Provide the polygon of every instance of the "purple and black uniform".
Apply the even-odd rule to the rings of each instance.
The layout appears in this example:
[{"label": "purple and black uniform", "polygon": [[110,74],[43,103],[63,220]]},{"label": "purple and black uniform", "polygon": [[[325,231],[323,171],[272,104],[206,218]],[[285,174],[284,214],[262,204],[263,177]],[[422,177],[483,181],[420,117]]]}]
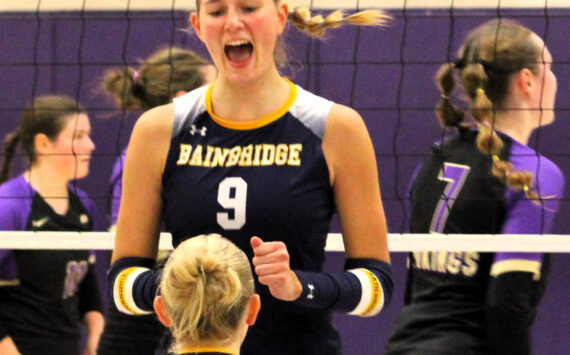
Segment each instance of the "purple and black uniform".
[{"label": "purple and black uniform", "polygon": [[[385,354],[530,354],[530,329],[536,314],[536,310],[545,289],[549,263],[549,256],[541,253],[485,253],[456,251],[452,252],[414,252],[409,254],[408,278],[405,295],[405,306],[393,329]],[[533,175],[533,188],[542,198],[537,201],[530,201],[523,191],[515,191],[508,188],[491,174],[491,157],[479,152],[476,145],[477,130],[466,130],[432,146],[432,153],[424,162],[414,182],[411,192],[412,217],[411,233],[480,234],[540,234],[549,233],[563,195],[564,177],[556,165],[530,148],[500,133],[504,146],[500,158],[513,164],[515,171],[530,171]]]},{"label": "purple and black uniform", "polygon": [[[94,269],[95,254],[87,250],[0,250],[0,338],[10,336],[22,354],[78,354],[80,334],[78,323],[85,313],[92,311],[102,311],[102,304]],[[73,186],[69,185],[69,208],[65,215],[58,215],[21,175],[0,185],[0,230],[11,231],[91,231],[94,211],[94,205],[84,192]]]}]

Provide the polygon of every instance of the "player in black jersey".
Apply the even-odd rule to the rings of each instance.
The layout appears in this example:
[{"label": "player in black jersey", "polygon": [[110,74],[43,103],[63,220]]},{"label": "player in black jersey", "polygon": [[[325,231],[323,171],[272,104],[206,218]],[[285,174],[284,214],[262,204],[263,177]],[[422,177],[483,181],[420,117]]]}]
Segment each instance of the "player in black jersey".
[{"label": "player in black jersey", "polygon": [[175,339],[172,349],[175,354],[239,354],[240,346],[244,339],[249,326],[254,324],[260,308],[260,296],[255,293],[253,276],[249,261],[245,253],[228,240],[216,234],[211,234],[190,238],[179,244],[167,262],[160,283],[161,295],[154,300],[154,308],[161,322],[170,328]]},{"label": "player in black jersey", "polygon": [[[366,128],[360,116],[353,110],[309,93],[281,76],[275,59],[276,45],[289,21],[315,35],[322,35],[327,28],[345,24],[378,25],[387,18],[382,12],[369,10],[346,17],[338,10],[326,17],[311,16],[308,10],[300,8],[291,11],[281,0],[221,0],[217,1],[197,1],[197,11],[191,15],[192,26],[209,51],[220,74],[211,86],[197,89],[174,100],[173,104],[150,110],[137,121],[127,152],[122,200],[117,229],[117,238],[109,278],[115,304],[124,313],[139,314],[151,311],[157,287],[157,274],[152,272],[161,222],[172,235],[174,246],[193,235],[216,233],[223,235],[245,252],[255,266],[257,288],[263,306],[255,325],[251,327],[241,349],[241,354],[342,354],[340,338],[330,321],[332,310],[363,316],[375,316],[390,300],[392,289],[391,270],[386,238],[386,225],[380,194],[374,150]],[[322,271],[325,253],[324,249],[331,219],[336,210],[339,214],[347,257],[345,271],[326,273]]]},{"label": "player in black jersey", "polygon": [[[87,114],[75,101],[61,96],[44,96],[36,99],[23,113],[19,127],[5,139],[4,158],[0,172],[0,230],[17,231],[92,231],[94,206],[88,196],[69,181],[85,177],[88,173],[91,154],[95,147],[90,137],[91,128]],[[94,354],[103,328],[102,304],[94,270],[94,253],[87,250],[0,250],[0,354],[62,354],[77,355],[79,351],[80,330],[79,321],[84,321],[88,332],[86,354]],[[10,165],[19,141],[29,158],[30,166],[27,171],[7,181],[10,175]]]},{"label": "player in black jersey", "polygon": [[[526,145],[533,130],[554,121],[554,107],[557,84],[551,69],[552,57],[542,40],[534,33],[516,22],[500,19],[485,23],[475,29],[465,40],[456,62],[443,65],[437,76],[442,95],[436,113],[444,127],[457,127],[458,133],[451,134],[433,146],[431,155],[424,161],[411,190],[412,217],[411,228],[412,233],[491,234],[540,234],[549,232],[563,195],[564,180],[559,167]],[[404,308],[390,336],[386,354],[527,354],[531,352],[530,331],[545,285],[548,273],[549,257],[541,253],[485,253],[456,251],[452,252],[414,252],[409,254],[409,267]],[[450,96],[455,84],[455,74],[460,76],[462,86],[470,100],[475,126],[471,127],[465,121],[463,111],[452,104]]]},{"label": "player in black jersey", "polygon": [[[122,108],[136,110],[146,110],[171,102],[173,98],[213,81],[217,71],[210,63],[191,51],[174,47],[159,50],[149,56],[138,69],[130,68],[118,68],[109,70],[103,77],[103,87],[106,93],[113,97],[117,105]],[[154,314],[135,317],[130,316],[118,311],[112,302],[106,316],[105,328],[101,337],[98,351],[98,355],[146,355],[154,355],[158,352],[165,353],[168,349],[168,340],[163,336],[168,334],[165,328],[159,323]],[[111,230],[115,229],[120,205],[125,149],[114,165],[111,181]]]}]

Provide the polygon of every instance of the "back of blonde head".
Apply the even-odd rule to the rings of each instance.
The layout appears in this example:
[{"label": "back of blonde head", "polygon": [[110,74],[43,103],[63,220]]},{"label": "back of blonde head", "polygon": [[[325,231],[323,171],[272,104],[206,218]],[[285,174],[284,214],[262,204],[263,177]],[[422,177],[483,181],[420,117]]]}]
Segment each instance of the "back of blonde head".
[{"label": "back of blonde head", "polygon": [[177,343],[198,343],[206,341],[225,341],[232,338],[247,305],[254,292],[254,283],[250,265],[245,253],[228,240],[216,234],[202,235],[186,240],[177,247],[166,264],[161,281],[161,292],[171,323],[171,330]]}]

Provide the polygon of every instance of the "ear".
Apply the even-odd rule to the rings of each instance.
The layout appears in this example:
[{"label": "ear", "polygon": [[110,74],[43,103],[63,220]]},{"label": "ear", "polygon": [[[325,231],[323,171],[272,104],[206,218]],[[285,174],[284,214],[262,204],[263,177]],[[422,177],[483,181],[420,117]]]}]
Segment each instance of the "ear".
[{"label": "ear", "polygon": [[278,6],[277,10],[278,12],[278,35],[281,35],[285,29],[286,26],[288,21],[289,15],[289,7],[285,2],[281,2]]},{"label": "ear", "polygon": [[202,34],[200,24],[200,20],[198,15],[196,12],[192,12],[190,16],[190,22],[191,24],[193,29],[200,39],[203,42]]},{"label": "ear", "polygon": [[169,327],[172,325],[171,321],[166,310],[162,296],[158,296],[154,298],[153,307],[156,313],[159,320],[164,326]]},{"label": "ear", "polygon": [[51,145],[51,141],[50,140],[46,135],[42,133],[39,133],[34,136],[34,148],[36,152],[40,155],[48,150]]},{"label": "ear", "polygon": [[530,95],[533,91],[535,87],[535,81],[534,74],[527,68],[523,68],[518,72],[516,80],[516,84],[519,89],[522,93],[526,95]]},{"label": "ear", "polygon": [[251,298],[249,302],[248,312],[246,320],[246,323],[251,326],[255,323],[258,314],[261,306],[259,294],[254,294]]}]

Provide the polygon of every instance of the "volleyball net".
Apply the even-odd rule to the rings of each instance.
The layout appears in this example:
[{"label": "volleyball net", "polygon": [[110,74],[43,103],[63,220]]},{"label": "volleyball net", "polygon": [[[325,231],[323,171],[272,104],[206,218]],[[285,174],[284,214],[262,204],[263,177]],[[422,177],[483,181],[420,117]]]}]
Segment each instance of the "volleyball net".
[{"label": "volleyball net", "polygon": [[[379,0],[289,0],[291,6],[305,6],[323,15],[337,8],[349,12],[370,8],[384,9],[393,17],[387,28],[357,28],[348,26],[331,31],[325,40],[314,40],[293,30],[286,32],[290,64],[285,70],[292,80],[309,90],[334,101],[355,108],[363,117],[373,140],[378,162],[383,201],[391,233],[406,233],[409,221],[408,186],[413,171],[426,155],[432,142],[442,136],[442,130],[432,113],[440,95],[434,83],[435,73],[441,64],[454,60],[461,42],[469,30],[491,18],[512,18],[529,27],[544,39],[554,58],[554,69],[559,81],[555,123],[540,130],[531,137],[530,145],[557,164],[570,177],[570,151],[560,132],[570,132],[570,90],[564,89],[570,82],[570,53],[566,42],[570,27],[570,5],[567,1],[547,0],[508,1],[494,0],[471,1],[435,0],[431,1]],[[188,14],[194,8],[195,0],[113,0],[23,0],[0,3],[0,32],[3,40],[0,56],[0,75],[6,89],[0,99],[0,137],[16,128],[21,111],[36,97],[45,94],[65,94],[75,99],[85,107],[91,118],[93,142],[98,146],[91,159],[91,171],[88,177],[76,182],[96,203],[101,214],[96,222],[97,230],[106,230],[110,225],[108,210],[113,198],[109,185],[112,166],[126,146],[134,123],[141,112],[119,109],[101,91],[102,74],[110,68],[138,67],[143,59],[158,49],[177,46],[191,49],[207,57],[206,49],[189,29]],[[570,229],[570,207],[567,190],[553,234],[567,234]],[[20,151],[12,175],[28,168],[24,153]],[[334,222],[332,232],[341,230]]]},{"label": "volleyball net", "polygon": [[[458,47],[469,30],[491,18],[512,18],[529,27],[544,39],[554,58],[554,70],[559,80],[555,123],[532,136],[530,145],[556,163],[570,177],[570,149],[560,133],[570,131],[570,91],[565,89],[570,81],[570,53],[566,42],[570,27],[570,3],[564,0],[490,0],[472,1],[435,0],[431,1],[409,0],[289,0],[291,6],[307,6],[317,13],[340,9],[349,12],[370,8],[385,9],[393,18],[387,28],[357,28],[347,26],[333,31],[322,41],[311,39],[290,29],[287,35],[291,66],[286,74],[295,82],[309,90],[334,101],[353,107],[362,115],[370,132],[376,152],[383,200],[391,236],[390,248],[394,251],[413,250],[416,239],[434,237],[406,235],[409,221],[408,202],[408,185],[413,171],[426,155],[432,142],[441,136],[441,129],[432,112],[440,96],[433,79],[438,66],[455,59]],[[195,0],[24,0],[0,2],[0,34],[2,41],[0,72],[5,90],[0,98],[0,137],[16,128],[21,111],[36,97],[45,94],[65,94],[74,98],[86,108],[91,118],[93,140],[97,146],[92,158],[90,176],[76,182],[96,203],[101,215],[96,222],[97,230],[106,230],[110,225],[108,211],[111,200],[120,198],[111,194],[109,183],[112,167],[126,145],[133,125],[140,113],[118,108],[101,93],[101,75],[108,68],[138,66],[144,58],[159,48],[178,46],[192,49],[207,57],[207,50],[189,30],[188,15],[194,8]],[[541,251],[566,251],[567,247],[549,248],[549,244],[560,246],[558,236],[570,232],[570,207],[567,190],[553,236],[535,236]],[[504,242],[493,242],[480,236],[469,236],[468,241],[487,251],[488,242],[500,249]],[[21,151],[13,174],[28,168],[24,155]],[[35,240],[22,239],[21,243],[5,245],[11,249]],[[444,241],[451,249],[455,242],[455,236]],[[338,244],[332,243],[329,250],[342,250]],[[339,226],[334,224],[332,232],[339,232]],[[103,239],[112,240],[112,235],[106,234]],[[0,246],[8,240],[0,237]],[[334,233],[330,240],[339,240]],[[47,248],[55,241],[46,241]],[[435,244],[438,237],[429,240]]]},{"label": "volleyball net", "polygon": [[[414,170],[429,152],[430,145],[443,134],[433,112],[441,94],[433,82],[439,66],[455,60],[459,46],[469,31],[485,21],[496,18],[511,18],[530,28],[544,39],[554,58],[553,68],[559,83],[554,124],[539,130],[531,137],[530,146],[556,163],[570,180],[570,145],[566,143],[570,126],[570,48],[567,43],[570,32],[570,1],[563,0],[287,0],[291,6],[305,6],[317,13],[325,14],[337,9],[352,12],[369,8],[385,9],[392,19],[386,28],[359,28],[347,26],[331,31],[324,40],[314,40],[293,30],[285,32],[290,62],[283,73],[297,84],[323,97],[356,109],[364,119],[374,144],[384,207],[390,232],[388,242],[394,270],[395,292],[391,305],[377,318],[356,320],[338,315],[336,324],[348,354],[378,353],[388,336],[391,322],[398,316],[406,275],[406,251],[449,251],[446,257],[453,261],[461,252],[536,252],[555,253],[549,278],[550,285],[537,318],[533,348],[535,353],[567,354],[569,320],[567,279],[570,262],[570,188],[561,199],[561,207],[552,235],[435,235],[407,234],[409,222],[409,183]],[[94,201],[99,211],[94,230],[105,231],[111,226],[110,204],[121,196],[113,196],[110,185],[113,166],[126,146],[133,126],[141,112],[120,109],[101,92],[102,73],[111,68],[139,67],[142,60],[158,49],[176,47],[191,49],[208,58],[206,48],[189,29],[188,14],[194,8],[195,0],[1,0],[0,5],[0,138],[16,128],[22,111],[36,97],[47,94],[64,94],[80,102],[90,116],[93,142],[98,146],[92,156],[89,176],[76,182]],[[0,249],[79,249],[100,250],[96,265],[104,296],[109,253],[114,244],[114,233],[42,232],[0,231]],[[344,262],[339,223],[333,222],[326,247],[327,255],[325,270],[341,270]],[[29,168],[23,152],[18,151],[13,167],[13,176]],[[160,249],[172,249],[170,236],[162,233]]]}]

